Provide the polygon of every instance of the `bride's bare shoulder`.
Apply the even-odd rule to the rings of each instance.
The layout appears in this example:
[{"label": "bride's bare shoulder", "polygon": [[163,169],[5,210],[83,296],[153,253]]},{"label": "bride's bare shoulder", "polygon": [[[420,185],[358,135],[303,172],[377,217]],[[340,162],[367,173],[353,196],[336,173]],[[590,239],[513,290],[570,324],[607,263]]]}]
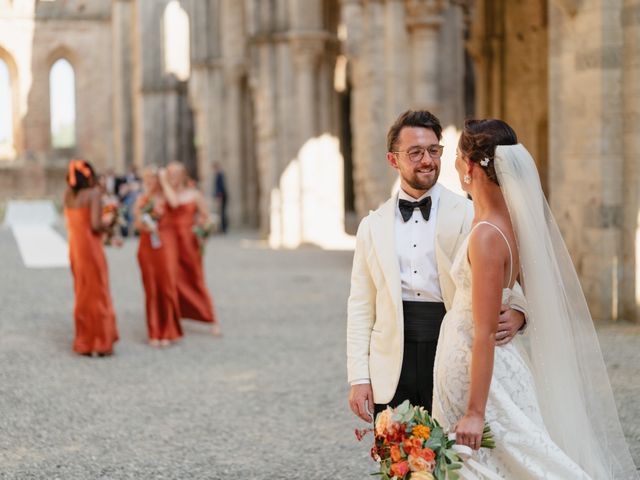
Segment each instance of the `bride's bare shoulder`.
[{"label": "bride's bare shoulder", "polygon": [[472,263],[480,261],[484,264],[486,262],[490,263],[494,262],[498,263],[503,262],[505,257],[508,256],[508,247],[500,231],[496,226],[488,223],[479,222],[474,227],[469,237],[468,249],[469,253],[469,257]]}]

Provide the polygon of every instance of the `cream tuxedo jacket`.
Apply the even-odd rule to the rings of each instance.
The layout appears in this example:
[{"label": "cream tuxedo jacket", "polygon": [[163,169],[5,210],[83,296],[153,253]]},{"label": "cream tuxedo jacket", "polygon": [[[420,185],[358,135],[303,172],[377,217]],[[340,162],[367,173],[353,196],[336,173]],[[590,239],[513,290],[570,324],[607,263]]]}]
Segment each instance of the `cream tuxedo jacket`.
[{"label": "cream tuxedo jacket", "polygon": [[[394,195],[378,209],[372,212],[362,220],[358,229],[352,269],[351,290],[348,302],[347,343],[348,371],[348,382],[360,379],[370,379],[375,403],[382,404],[388,403],[393,398],[399,380],[403,358],[404,332],[400,272],[395,243],[395,210],[397,206],[397,195]],[[450,273],[451,264],[459,247],[470,230],[474,214],[472,202],[442,187],[436,222],[435,254],[441,291],[446,309],[450,308],[456,288]],[[516,305],[524,311],[524,297]]]}]

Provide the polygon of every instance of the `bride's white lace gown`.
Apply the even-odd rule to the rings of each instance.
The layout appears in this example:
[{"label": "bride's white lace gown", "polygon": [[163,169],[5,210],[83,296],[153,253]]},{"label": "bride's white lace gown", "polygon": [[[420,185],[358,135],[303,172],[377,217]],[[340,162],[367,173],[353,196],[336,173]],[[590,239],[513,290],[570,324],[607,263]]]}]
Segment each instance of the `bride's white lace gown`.
[{"label": "bride's white lace gown", "polygon": [[[493,374],[486,409],[485,417],[490,426],[495,439],[496,449],[481,449],[474,454],[475,459],[490,470],[499,478],[519,480],[532,479],[552,479],[573,480],[590,478],[565,454],[554,443],[545,429],[536,397],[534,382],[520,338],[515,338],[505,346],[496,347]],[[452,263],[452,275],[456,286],[456,290],[451,309],[447,312],[441,327],[434,367],[434,383],[433,414],[445,429],[452,431],[457,421],[466,413],[470,384],[470,374],[474,325],[472,315],[471,271],[467,256],[468,236]],[[503,304],[509,304],[511,289],[503,289]],[[462,473],[463,478],[484,478],[481,474]],[[504,235],[496,225],[489,224]]]}]

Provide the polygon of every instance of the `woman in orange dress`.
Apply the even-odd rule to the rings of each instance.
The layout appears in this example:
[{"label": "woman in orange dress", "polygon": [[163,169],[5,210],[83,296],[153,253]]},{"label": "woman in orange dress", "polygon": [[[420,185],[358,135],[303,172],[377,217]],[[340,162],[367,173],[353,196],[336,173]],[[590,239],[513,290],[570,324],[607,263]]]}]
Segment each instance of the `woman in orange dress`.
[{"label": "woman in orange dress", "polygon": [[97,184],[94,170],[90,164],[82,160],[72,160],[69,165],[67,179],[68,187],[64,195],[64,211],[68,232],[70,263],[74,282],[75,302],[74,310],[75,332],[73,350],[79,354],[105,356],[113,353],[113,345],[118,339],[115,314],[111,299],[107,264],[103,248],[102,234],[109,231],[110,226],[113,222],[113,213],[103,215],[101,201],[102,192]]},{"label": "woman in orange dress", "polygon": [[179,321],[180,316],[176,280],[176,263],[172,255],[174,250],[172,234],[166,215],[166,202],[161,190],[156,169],[149,167],[143,171],[144,192],[137,200],[134,207],[134,223],[140,234],[139,246],[137,255],[146,297],[146,315],[149,340],[149,344],[154,347],[165,347],[182,336],[182,330]]},{"label": "woman in orange dress", "polygon": [[188,178],[185,168],[181,163],[171,162],[167,168],[160,171],[159,178],[166,199],[169,206],[166,215],[173,231],[175,244],[174,249],[177,266],[177,285],[180,317],[212,323],[212,333],[215,337],[221,335],[219,324],[215,316],[211,297],[206,286],[202,262],[202,242],[194,232],[194,226],[206,227],[208,220],[208,212],[202,192],[187,185]]}]

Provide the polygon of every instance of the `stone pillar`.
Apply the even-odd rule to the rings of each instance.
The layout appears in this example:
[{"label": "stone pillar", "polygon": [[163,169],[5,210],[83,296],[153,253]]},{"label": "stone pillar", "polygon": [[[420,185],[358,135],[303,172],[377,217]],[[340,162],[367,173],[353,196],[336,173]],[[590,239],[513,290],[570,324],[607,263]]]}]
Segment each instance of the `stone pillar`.
[{"label": "stone pillar", "polygon": [[549,130],[550,134],[549,191],[551,205],[579,275],[594,318],[599,319],[619,318],[620,312],[622,257],[623,183],[622,100],[620,93],[621,71],[622,32],[620,28],[621,3],[602,0],[583,0],[572,15],[559,6],[567,2],[557,1],[550,4],[549,48],[550,52]]},{"label": "stone pillar", "polygon": [[389,126],[398,116],[398,115],[409,108],[411,104],[410,91],[411,82],[408,72],[412,52],[406,47],[411,43],[406,25],[407,20],[404,0],[388,0],[385,5],[384,54],[384,65],[380,65],[385,71],[386,111],[385,117]]},{"label": "stone pillar", "polygon": [[621,317],[635,321],[640,321],[640,238],[640,167],[639,163],[640,153],[640,0],[625,0],[622,13],[623,33],[623,49],[622,96],[624,100],[623,115],[624,177],[623,195],[624,203],[622,267]]},{"label": "stone pillar", "polygon": [[439,33],[443,20],[442,14],[446,4],[445,0],[407,0],[406,4],[407,12],[407,26],[410,32],[411,58],[412,100],[414,108],[424,108],[438,113],[440,101],[438,85],[439,47]]},{"label": "stone pillar", "polygon": [[387,166],[385,158],[386,150],[386,134],[388,123],[385,72],[381,65],[385,50],[385,6],[382,0],[342,0],[342,18],[347,30],[346,50],[351,68],[352,100],[352,120],[354,179],[356,211],[360,217],[366,215],[370,209],[376,208],[388,198],[395,176],[393,170]]},{"label": "stone pillar", "polygon": [[138,0],[134,7],[133,42],[134,72],[133,76],[134,88],[134,117],[135,147],[134,154],[135,162],[138,167],[149,164],[164,165],[171,161],[180,160],[177,156],[178,116],[178,80],[164,72],[162,30],[157,26],[162,24],[163,16],[168,0]]},{"label": "stone pillar", "polygon": [[452,125],[458,128],[462,126],[466,115],[464,102],[465,98],[464,86],[465,76],[465,38],[466,20],[463,6],[452,3],[443,13],[443,22],[439,33],[438,48],[439,54],[437,70],[439,74],[438,79],[440,103],[438,109],[437,115],[445,128]]},{"label": "stone pillar", "polygon": [[225,169],[230,201],[228,208],[229,221],[233,227],[242,223],[244,198],[242,194],[243,190],[242,180],[243,176],[242,168],[243,162],[243,140],[247,137],[244,133],[246,129],[251,129],[252,125],[247,125],[243,116],[243,103],[241,98],[245,73],[245,32],[243,4],[234,0],[223,0],[221,16],[225,21],[221,22],[222,32],[221,40],[224,69],[224,105],[225,133],[222,138],[223,148],[221,163]]},{"label": "stone pillar", "polygon": [[220,0],[192,0],[184,5],[188,8],[190,20],[191,49],[191,73],[188,90],[190,101],[194,111],[196,129],[196,144],[199,184],[207,199],[212,200],[213,180],[212,165],[217,160],[226,168],[227,166],[223,160],[223,143],[226,133],[222,131],[223,126],[222,119],[224,112],[224,77],[221,54],[220,9]]},{"label": "stone pillar", "polygon": [[260,231],[263,237],[268,237],[269,233],[281,230],[281,225],[272,221],[272,210],[280,210],[280,199],[278,187],[278,145],[276,136],[277,128],[277,119],[274,114],[277,110],[276,97],[275,68],[276,60],[270,32],[273,12],[268,9],[268,4],[259,0],[247,1],[248,28],[252,43],[251,62],[249,73],[255,113],[255,135],[258,178],[260,182],[259,190],[260,226]]},{"label": "stone pillar", "polygon": [[113,97],[114,165],[110,165],[118,172],[122,172],[133,163],[133,94],[132,61],[133,6],[131,0],[114,0],[112,4],[113,80],[113,86],[114,92]]}]

